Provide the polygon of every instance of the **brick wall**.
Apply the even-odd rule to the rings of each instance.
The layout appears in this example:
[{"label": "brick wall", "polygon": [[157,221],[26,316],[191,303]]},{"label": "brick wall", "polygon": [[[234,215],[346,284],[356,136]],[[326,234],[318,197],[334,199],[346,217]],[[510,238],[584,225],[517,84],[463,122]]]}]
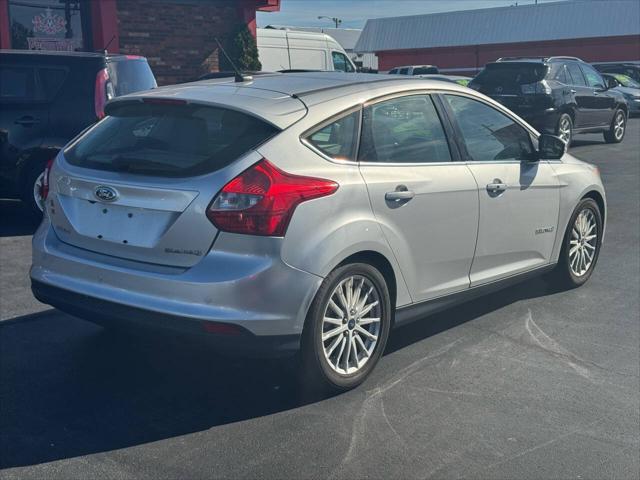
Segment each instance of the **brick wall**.
[{"label": "brick wall", "polygon": [[179,83],[193,79],[209,71],[218,71],[218,53],[215,39],[216,35],[224,43],[224,38],[240,20],[240,12],[234,3],[226,0],[211,0],[198,2],[162,0],[117,0],[117,11],[120,49],[121,53],[142,55],[147,57],[159,85]]}]

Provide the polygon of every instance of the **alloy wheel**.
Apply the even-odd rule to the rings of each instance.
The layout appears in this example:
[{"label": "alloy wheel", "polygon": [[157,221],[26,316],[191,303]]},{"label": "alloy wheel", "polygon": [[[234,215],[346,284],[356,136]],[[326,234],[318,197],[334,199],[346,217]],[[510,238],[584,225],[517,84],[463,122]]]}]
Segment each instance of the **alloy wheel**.
[{"label": "alloy wheel", "polygon": [[44,202],[42,196],[42,190],[44,179],[44,172],[42,172],[36,179],[33,185],[33,196],[35,204],[39,209],[40,211],[44,211]]},{"label": "alloy wheel", "polygon": [[587,273],[593,263],[596,254],[598,234],[598,227],[594,213],[590,209],[586,208],[579,213],[572,228],[569,249],[569,265],[572,272],[576,277],[581,277]]},{"label": "alloy wheel", "polygon": [[361,370],[371,357],[378,343],[380,333],[383,310],[380,300],[380,294],[371,280],[361,275],[352,275],[341,281],[335,288],[330,296],[324,311],[322,323],[322,344],[325,357],[330,367],[336,372],[342,375],[351,375]]},{"label": "alloy wheel", "polygon": [[625,115],[621,110],[616,116],[614,122],[614,136],[617,141],[621,140],[624,134],[625,126]]},{"label": "alloy wheel", "polygon": [[561,120],[559,125],[558,132],[558,136],[568,144],[571,138],[571,123],[570,119],[565,115]]}]

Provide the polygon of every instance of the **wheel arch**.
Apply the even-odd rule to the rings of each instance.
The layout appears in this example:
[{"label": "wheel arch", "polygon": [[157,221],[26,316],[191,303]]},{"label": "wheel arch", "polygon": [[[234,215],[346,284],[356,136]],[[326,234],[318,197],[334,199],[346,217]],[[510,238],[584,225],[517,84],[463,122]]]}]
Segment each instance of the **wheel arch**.
[{"label": "wheel arch", "polygon": [[37,147],[25,151],[21,153],[17,166],[17,185],[20,191],[25,187],[25,183],[28,174],[35,162],[44,163],[56,156],[60,149],[56,147]]},{"label": "wheel arch", "polygon": [[600,210],[602,216],[603,224],[605,223],[606,215],[606,205],[603,196],[596,190],[591,190],[586,192],[581,199],[582,200],[586,198],[590,198],[594,200],[597,204]]},{"label": "wheel arch", "polygon": [[336,267],[337,268],[348,264],[357,263],[366,263],[376,268],[384,276],[390,296],[392,309],[392,324],[394,320],[394,314],[398,292],[398,284],[395,271],[392,265],[386,257],[377,251],[369,250],[364,250],[359,252],[352,254],[341,261]]}]

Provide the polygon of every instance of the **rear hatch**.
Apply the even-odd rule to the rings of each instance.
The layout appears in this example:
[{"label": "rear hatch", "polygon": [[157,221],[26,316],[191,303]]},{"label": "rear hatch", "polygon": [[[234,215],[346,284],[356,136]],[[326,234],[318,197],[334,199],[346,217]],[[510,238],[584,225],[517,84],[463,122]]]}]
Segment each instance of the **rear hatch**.
[{"label": "rear hatch", "polygon": [[488,64],[485,68],[469,85],[475,89],[486,95],[493,97],[516,96],[522,95],[522,85],[532,84],[543,80],[548,71],[548,66],[542,63],[524,62],[497,62]]},{"label": "rear hatch", "polygon": [[253,149],[278,133],[280,129],[260,118],[227,107],[199,104],[164,98],[140,98],[131,102],[117,102],[108,108],[108,116],[65,148],[54,167],[50,181],[52,192],[46,204],[56,234],[64,242],[78,247],[116,257],[158,264],[186,267],[196,264],[209,250],[218,231],[205,215],[206,209],[216,194],[230,179],[261,158]]}]

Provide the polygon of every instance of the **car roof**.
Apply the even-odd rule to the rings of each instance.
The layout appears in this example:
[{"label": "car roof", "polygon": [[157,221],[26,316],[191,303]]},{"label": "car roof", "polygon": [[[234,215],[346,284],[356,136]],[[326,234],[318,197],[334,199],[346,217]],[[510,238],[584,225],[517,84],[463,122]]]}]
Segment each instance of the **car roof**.
[{"label": "car roof", "polygon": [[112,59],[116,60],[127,59],[144,59],[144,57],[132,55],[128,55],[116,53],[94,52],[81,52],[75,51],[71,52],[65,51],[28,50],[5,49],[0,49],[0,54],[5,55],[25,56],[42,57],[54,57],[77,58],[83,58]]},{"label": "car roof", "polygon": [[375,74],[334,72],[303,72],[299,73],[275,73],[256,76],[249,81],[235,82],[234,78],[209,79],[183,84],[167,86],[117,97],[108,103],[112,106],[122,102],[141,101],[145,98],[181,99],[190,103],[212,105],[235,109],[263,119],[279,128],[285,128],[306,115],[307,109],[314,105],[341,97],[372,91],[401,91],[400,87],[405,86],[409,89],[430,88],[455,88],[456,84],[440,80],[432,80],[416,77],[390,76]]}]

